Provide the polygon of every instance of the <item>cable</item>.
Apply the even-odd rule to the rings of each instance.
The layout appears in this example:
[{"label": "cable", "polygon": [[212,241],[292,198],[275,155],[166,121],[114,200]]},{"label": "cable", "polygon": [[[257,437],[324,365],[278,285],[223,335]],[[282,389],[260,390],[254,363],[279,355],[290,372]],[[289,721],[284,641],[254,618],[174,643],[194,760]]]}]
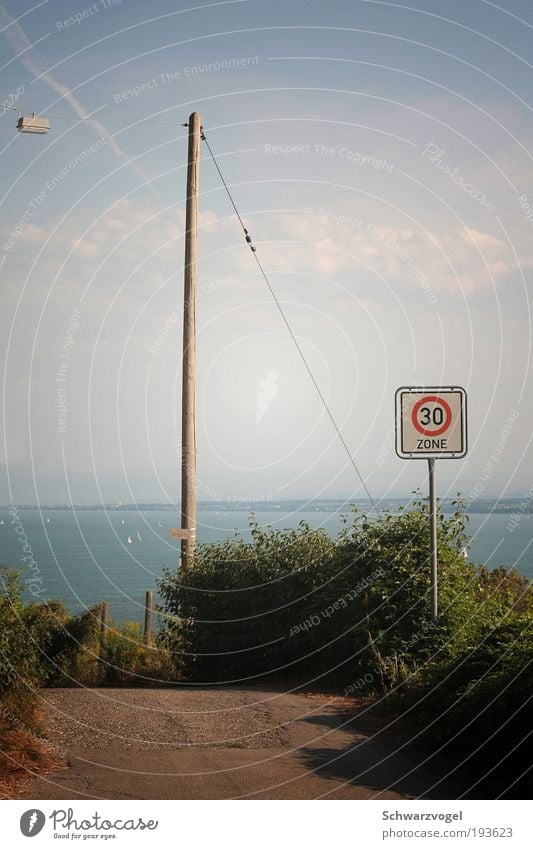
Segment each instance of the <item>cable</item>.
[{"label": "cable", "polygon": [[[149,115],[145,115],[138,119],[132,124],[126,124],[123,119],[115,119],[105,118],[106,124],[118,124],[122,129],[127,130],[133,127],[144,120],[150,120],[150,126],[158,126],[171,127],[175,128],[180,125],[176,122],[165,122],[151,121]],[[39,117],[62,121],[66,121],[71,123],[90,122],[94,120],[93,114],[82,117],[66,116],[50,114],[40,115],[42,114],[33,113],[35,117]],[[20,116],[24,113],[16,108],[5,103],[0,103],[0,109],[10,109],[17,112]],[[106,103],[103,107],[99,107],[94,114],[98,112],[107,105]],[[187,124],[181,124],[181,126],[187,126]]]},{"label": "cable", "polygon": [[226,192],[244,233],[246,242],[250,248],[263,278],[278,309],[284,323],[305,367],[341,443],[368,497],[375,512],[379,514],[377,506],[354,459],[346,442],[304,354],[271,284],[268,276],[257,254],[256,248],[253,244],[248,231],[238,210],[230,190],[208,141],[203,128],[201,128],[201,138],[205,143]]}]

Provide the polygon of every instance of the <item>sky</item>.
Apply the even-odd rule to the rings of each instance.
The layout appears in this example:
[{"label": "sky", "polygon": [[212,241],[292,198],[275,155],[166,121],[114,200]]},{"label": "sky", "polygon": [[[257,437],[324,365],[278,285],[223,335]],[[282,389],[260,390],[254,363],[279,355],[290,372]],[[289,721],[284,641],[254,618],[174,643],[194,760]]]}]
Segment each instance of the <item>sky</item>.
[{"label": "sky", "polygon": [[[399,459],[394,448],[394,393],[399,386],[461,385],[468,393],[468,454],[437,463],[439,496],[532,495],[531,295],[533,264],[533,137],[531,45],[533,10],[528,2],[383,2],[377,0],[184,2],[5,0],[0,5],[1,101],[14,108],[0,110],[0,351],[3,365],[1,503],[175,502],[179,489],[184,210],[188,115],[196,110],[282,309],[358,468],[359,477],[340,442],[244,238],[205,145],[201,160],[198,289],[198,497],[201,501],[363,497],[361,477],[375,500],[426,488],[426,461]],[[47,116],[52,127],[46,136],[16,133],[17,114]]]}]

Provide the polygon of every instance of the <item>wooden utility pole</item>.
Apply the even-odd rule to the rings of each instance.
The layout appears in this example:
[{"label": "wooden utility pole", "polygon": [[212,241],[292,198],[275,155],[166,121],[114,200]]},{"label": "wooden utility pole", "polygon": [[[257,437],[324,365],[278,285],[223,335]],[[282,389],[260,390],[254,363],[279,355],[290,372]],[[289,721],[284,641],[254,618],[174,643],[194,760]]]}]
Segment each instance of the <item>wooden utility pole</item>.
[{"label": "wooden utility pole", "polygon": [[195,414],[196,378],[196,310],[197,288],[197,231],[201,130],[201,115],[194,111],[189,117],[185,247],[183,339],[182,408],[181,531],[181,566],[184,570],[189,567],[195,546],[196,536],[196,437]]}]

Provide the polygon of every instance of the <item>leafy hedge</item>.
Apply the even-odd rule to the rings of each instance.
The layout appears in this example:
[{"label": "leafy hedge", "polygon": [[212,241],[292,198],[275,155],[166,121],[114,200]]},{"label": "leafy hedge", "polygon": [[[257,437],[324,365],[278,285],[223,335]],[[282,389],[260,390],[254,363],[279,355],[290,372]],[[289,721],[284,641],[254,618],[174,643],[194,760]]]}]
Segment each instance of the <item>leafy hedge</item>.
[{"label": "leafy hedge", "polygon": [[98,607],[90,609],[78,616],[71,616],[60,602],[26,604],[22,598],[21,587],[16,573],[4,567],[0,574],[0,701],[7,698],[22,699],[24,694],[30,694],[37,686],[68,686],[83,678],[85,683],[94,683],[98,648]]},{"label": "leafy hedge", "polygon": [[118,627],[111,623],[100,651],[101,662],[98,682],[100,686],[148,686],[176,681],[181,676],[177,673],[168,650],[160,645],[158,637],[150,646],[145,645],[141,626],[135,622],[125,622]]},{"label": "leafy hedge", "polygon": [[168,618],[164,637],[184,675],[203,682],[254,679],[262,675],[301,676],[303,680],[323,676],[350,689],[393,689],[436,654],[440,665],[475,643],[487,623],[515,606],[524,595],[527,582],[515,573],[491,573],[468,562],[464,556],[466,520],[459,504],[456,514],[438,517],[440,619],[437,627],[430,620],[429,550],[427,504],[419,500],[414,509],[397,514],[383,513],[376,522],[354,510],[347,517],[336,541],[303,523],[295,530],[261,529],[252,517],[250,543],[240,538],[198,546],[193,567],[185,573],[167,572],[159,584]]},{"label": "leafy hedge", "polygon": [[135,623],[125,623],[119,627],[110,622],[105,640],[100,646],[100,621],[98,604],[79,615],[70,615],[60,602],[52,602],[27,604],[22,600],[21,589],[16,573],[4,568],[0,573],[0,704],[20,705],[33,703],[35,691],[40,686],[56,686],[145,684],[176,679],[175,671],[170,662],[168,652],[156,642],[150,646],[145,646],[140,626]]}]

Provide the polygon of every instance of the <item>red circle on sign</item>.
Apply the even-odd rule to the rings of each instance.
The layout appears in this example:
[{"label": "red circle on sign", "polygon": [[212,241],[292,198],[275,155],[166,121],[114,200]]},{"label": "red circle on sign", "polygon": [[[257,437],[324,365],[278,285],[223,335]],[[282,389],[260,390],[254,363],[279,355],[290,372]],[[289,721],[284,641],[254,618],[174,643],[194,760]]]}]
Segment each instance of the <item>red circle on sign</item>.
[{"label": "red circle on sign", "polygon": [[[411,413],[412,422],[416,429],[423,435],[436,436],[440,435],[448,429],[452,420],[452,412],[448,403],[442,397],[431,395],[422,398],[415,404]],[[420,425],[417,418],[420,407],[429,402],[437,403],[443,407],[446,417],[443,425],[434,430],[427,429]]]}]

